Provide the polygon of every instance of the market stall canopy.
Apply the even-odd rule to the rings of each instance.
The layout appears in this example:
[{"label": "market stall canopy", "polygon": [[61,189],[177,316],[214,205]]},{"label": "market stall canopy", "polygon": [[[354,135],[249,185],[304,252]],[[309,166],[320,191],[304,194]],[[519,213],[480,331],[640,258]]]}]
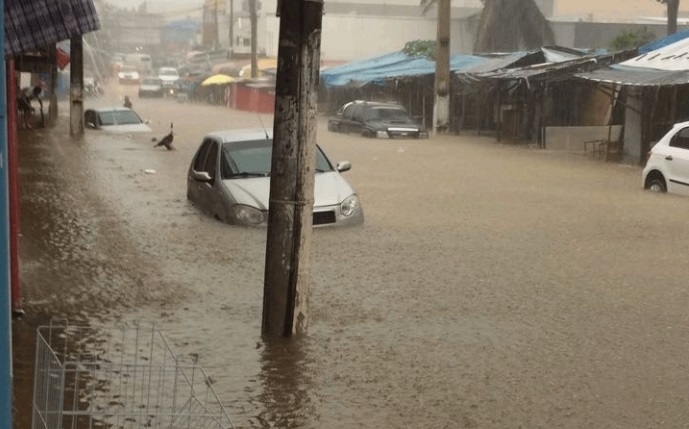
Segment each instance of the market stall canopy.
[{"label": "market stall canopy", "polygon": [[93,0],[5,0],[4,6],[5,44],[5,55],[16,55],[42,49],[67,39],[100,29],[100,24]]},{"label": "market stall canopy", "polygon": [[[386,79],[435,74],[435,62],[423,56],[410,56],[400,50],[389,54],[369,59],[357,61],[330,68],[321,72],[321,78],[324,86],[329,87],[356,84],[360,86],[370,83],[383,83]],[[452,55],[450,61],[450,71],[457,71],[473,66],[485,61],[485,57],[474,55]]]},{"label": "market stall canopy", "polygon": [[225,84],[231,83],[237,80],[227,75],[220,74],[216,74],[204,80],[201,85],[204,86],[216,85]]}]

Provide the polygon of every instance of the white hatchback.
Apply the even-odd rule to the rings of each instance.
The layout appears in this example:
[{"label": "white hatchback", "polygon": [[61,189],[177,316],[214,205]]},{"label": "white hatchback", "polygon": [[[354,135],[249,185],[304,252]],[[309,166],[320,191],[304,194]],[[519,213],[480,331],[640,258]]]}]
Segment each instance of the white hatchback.
[{"label": "white hatchback", "polygon": [[689,195],[689,122],[682,122],[674,125],[672,129],[661,138],[652,148],[642,175],[642,184],[644,188],[656,192],[667,192],[685,195]]}]

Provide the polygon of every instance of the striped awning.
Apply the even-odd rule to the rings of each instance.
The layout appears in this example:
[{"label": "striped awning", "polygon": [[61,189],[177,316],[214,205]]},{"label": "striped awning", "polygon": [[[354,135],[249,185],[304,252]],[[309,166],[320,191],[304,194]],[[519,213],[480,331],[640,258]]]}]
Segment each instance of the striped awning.
[{"label": "striped awning", "polygon": [[51,46],[60,41],[100,29],[100,24],[93,0],[5,0],[4,4],[5,22],[5,55],[16,55],[33,51]]}]

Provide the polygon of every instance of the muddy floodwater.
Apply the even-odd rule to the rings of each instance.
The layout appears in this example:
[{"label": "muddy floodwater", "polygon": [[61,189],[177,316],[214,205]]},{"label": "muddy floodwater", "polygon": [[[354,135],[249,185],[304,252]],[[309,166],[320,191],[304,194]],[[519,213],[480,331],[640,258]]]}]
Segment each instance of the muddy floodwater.
[{"label": "muddy floodwater", "polygon": [[[651,194],[640,190],[640,169],[497,142],[493,138],[470,135],[434,137],[421,141],[375,140],[328,132],[324,119],[319,123],[319,142],[333,162],[350,160],[354,168],[344,174],[360,195],[367,219],[362,227],[313,231],[309,335],[296,341],[265,343],[260,335],[266,230],[228,226],[200,214],[186,199],[186,172],[203,134],[220,129],[262,126],[257,115],[209,105],[133,98],[134,109],[150,121],[156,137],[162,137],[174,121],[176,152],[152,148],[151,136],[114,136],[88,129],[82,142],[68,138],[68,116],[62,116],[57,129],[22,132],[20,152],[21,200],[21,266],[24,318],[14,323],[16,428],[28,428],[35,327],[53,318],[67,318],[73,323],[102,326],[138,321],[156,323],[179,356],[193,356],[214,380],[214,387],[237,428],[674,428],[688,427],[689,283],[687,279],[689,198]],[[87,100],[87,106],[121,104],[120,97],[137,89],[114,85],[102,98]],[[261,121],[270,127],[273,117],[261,114]]]}]

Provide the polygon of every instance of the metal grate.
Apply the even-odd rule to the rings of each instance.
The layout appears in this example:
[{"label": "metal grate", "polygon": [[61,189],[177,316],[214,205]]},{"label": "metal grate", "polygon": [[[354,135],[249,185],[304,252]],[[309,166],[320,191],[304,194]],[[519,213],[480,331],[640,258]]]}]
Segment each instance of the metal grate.
[{"label": "metal grate", "polygon": [[183,365],[170,348],[162,334],[153,327],[145,328],[139,326],[104,329],[97,329],[65,324],[38,327],[35,368],[32,429],[77,429],[110,428],[133,429],[145,428],[176,429],[228,429],[233,427],[205,372],[193,362]]}]

